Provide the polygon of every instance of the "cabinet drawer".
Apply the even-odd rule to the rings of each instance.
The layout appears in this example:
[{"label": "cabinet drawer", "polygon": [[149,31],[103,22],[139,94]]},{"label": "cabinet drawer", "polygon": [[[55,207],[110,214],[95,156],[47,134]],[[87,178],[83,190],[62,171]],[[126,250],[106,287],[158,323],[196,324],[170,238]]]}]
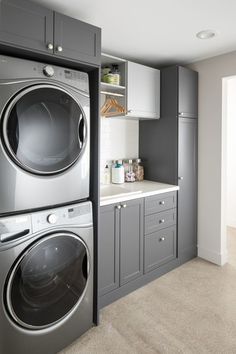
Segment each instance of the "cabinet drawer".
[{"label": "cabinet drawer", "polygon": [[158,195],[153,196],[145,198],[145,215],[148,215],[160,212],[166,210],[171,209],[176,207],[176,192],[172,192],[168,193],[165,193]]},{"label": "cabinet drawer", "polygon": [[154,233],[145,236],[144,251],[144,272],[146,273],[176,258],[176,225],[173,226]]},{"label": "cabinet drawer", "polygon": [[155,214],[150,215],[145,217],[145,234],[147,234],[152,233],[176,224],[176,209],[171,209],[166,211]]}]

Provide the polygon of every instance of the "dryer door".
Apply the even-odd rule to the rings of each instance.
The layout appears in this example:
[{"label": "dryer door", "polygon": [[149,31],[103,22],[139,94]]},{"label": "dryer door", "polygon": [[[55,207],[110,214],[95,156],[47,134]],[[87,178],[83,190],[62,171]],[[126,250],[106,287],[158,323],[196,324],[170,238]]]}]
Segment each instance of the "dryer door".
[{"label": "dryer door", "polygon": [[29,87],[18,94],[9,104],[5,112],[3,122],[3,137],[6,149],[11,159],[24,169],[32,173],[45,175],[59,173],[70,167],[82,154],[86,143],[87,125],[85,114],[79,102],[67,91],[55,85],[41,85],[43,84]]},{"label": "dryer door", "polygon": [[6,299],[7,311],[15,322],[21,326],[30,329],[42,329],[53,325],[60,321],[71,313],[79,304],[85,293],[89,275],[89,254],[86,244],[77,236],[71,233],[57,233],[46,236],[25,251],[18,260],[9,275],[6,287]]}]

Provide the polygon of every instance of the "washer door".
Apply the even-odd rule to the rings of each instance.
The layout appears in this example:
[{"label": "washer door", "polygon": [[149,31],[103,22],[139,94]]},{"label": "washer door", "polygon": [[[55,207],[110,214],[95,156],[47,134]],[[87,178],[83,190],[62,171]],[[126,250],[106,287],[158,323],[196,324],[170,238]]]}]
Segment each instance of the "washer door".
[{"label": "washer door", "polygon": [[82,299],[85,292],[89,274],[89,256],[87,247],[83,241],[77,236],[71,233],[57,233],[45,237],[36,243],[22,255],[9,275],[6,287],[6,301],[7,309],[13,320],[23,327],[30,329],[40,329],[48,327],[56,323],[69,314]]},{"label": "washer door", "polygon": [[5,112],[3,123],[3,137],[8,154],[20,167],[32,173],[39,174],[55,174],[63,171],[71,166],[80,156],[86,144],[86,127],[87,127],[85,115],[79,103],[66,91],[59,87],[51,85],[34,85],[20,92],[10,103]]}]

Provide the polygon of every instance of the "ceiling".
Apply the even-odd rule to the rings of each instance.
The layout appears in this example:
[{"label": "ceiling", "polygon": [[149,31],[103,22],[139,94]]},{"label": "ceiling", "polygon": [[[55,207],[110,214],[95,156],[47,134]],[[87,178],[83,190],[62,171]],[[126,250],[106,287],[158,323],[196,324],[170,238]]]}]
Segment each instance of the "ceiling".
[{"label": "ceiling", "polygon": [[[121,0],[117,1],[107,0],[32,0],[69,16],[74,17],[102,28],[102,51],[108,53],[157,67],[169,64],[185,64],[236,50],[236,27],[235,23],[236,13],[236,0],[230,0]],[[196,33],[205,29],[212,29],[217,31],[218,35],[212,39],[200,40],[196,37]]]}]

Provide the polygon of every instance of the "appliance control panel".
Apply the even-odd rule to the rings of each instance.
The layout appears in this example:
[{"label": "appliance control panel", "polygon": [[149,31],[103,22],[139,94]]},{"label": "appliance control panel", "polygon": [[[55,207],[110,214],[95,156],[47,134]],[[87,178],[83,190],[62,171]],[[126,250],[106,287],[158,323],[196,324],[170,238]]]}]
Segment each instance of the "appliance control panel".
[{"label": "appliance control panel", "polygon": [[83,202],[85,203],[76,204],[72,206],[69,206],[42,211],[31,214],[32,218],[32,225],[33,233],[52,227],[60,227],[65,225],[76,226],[87,226],[92,225],[92,202]]}]

